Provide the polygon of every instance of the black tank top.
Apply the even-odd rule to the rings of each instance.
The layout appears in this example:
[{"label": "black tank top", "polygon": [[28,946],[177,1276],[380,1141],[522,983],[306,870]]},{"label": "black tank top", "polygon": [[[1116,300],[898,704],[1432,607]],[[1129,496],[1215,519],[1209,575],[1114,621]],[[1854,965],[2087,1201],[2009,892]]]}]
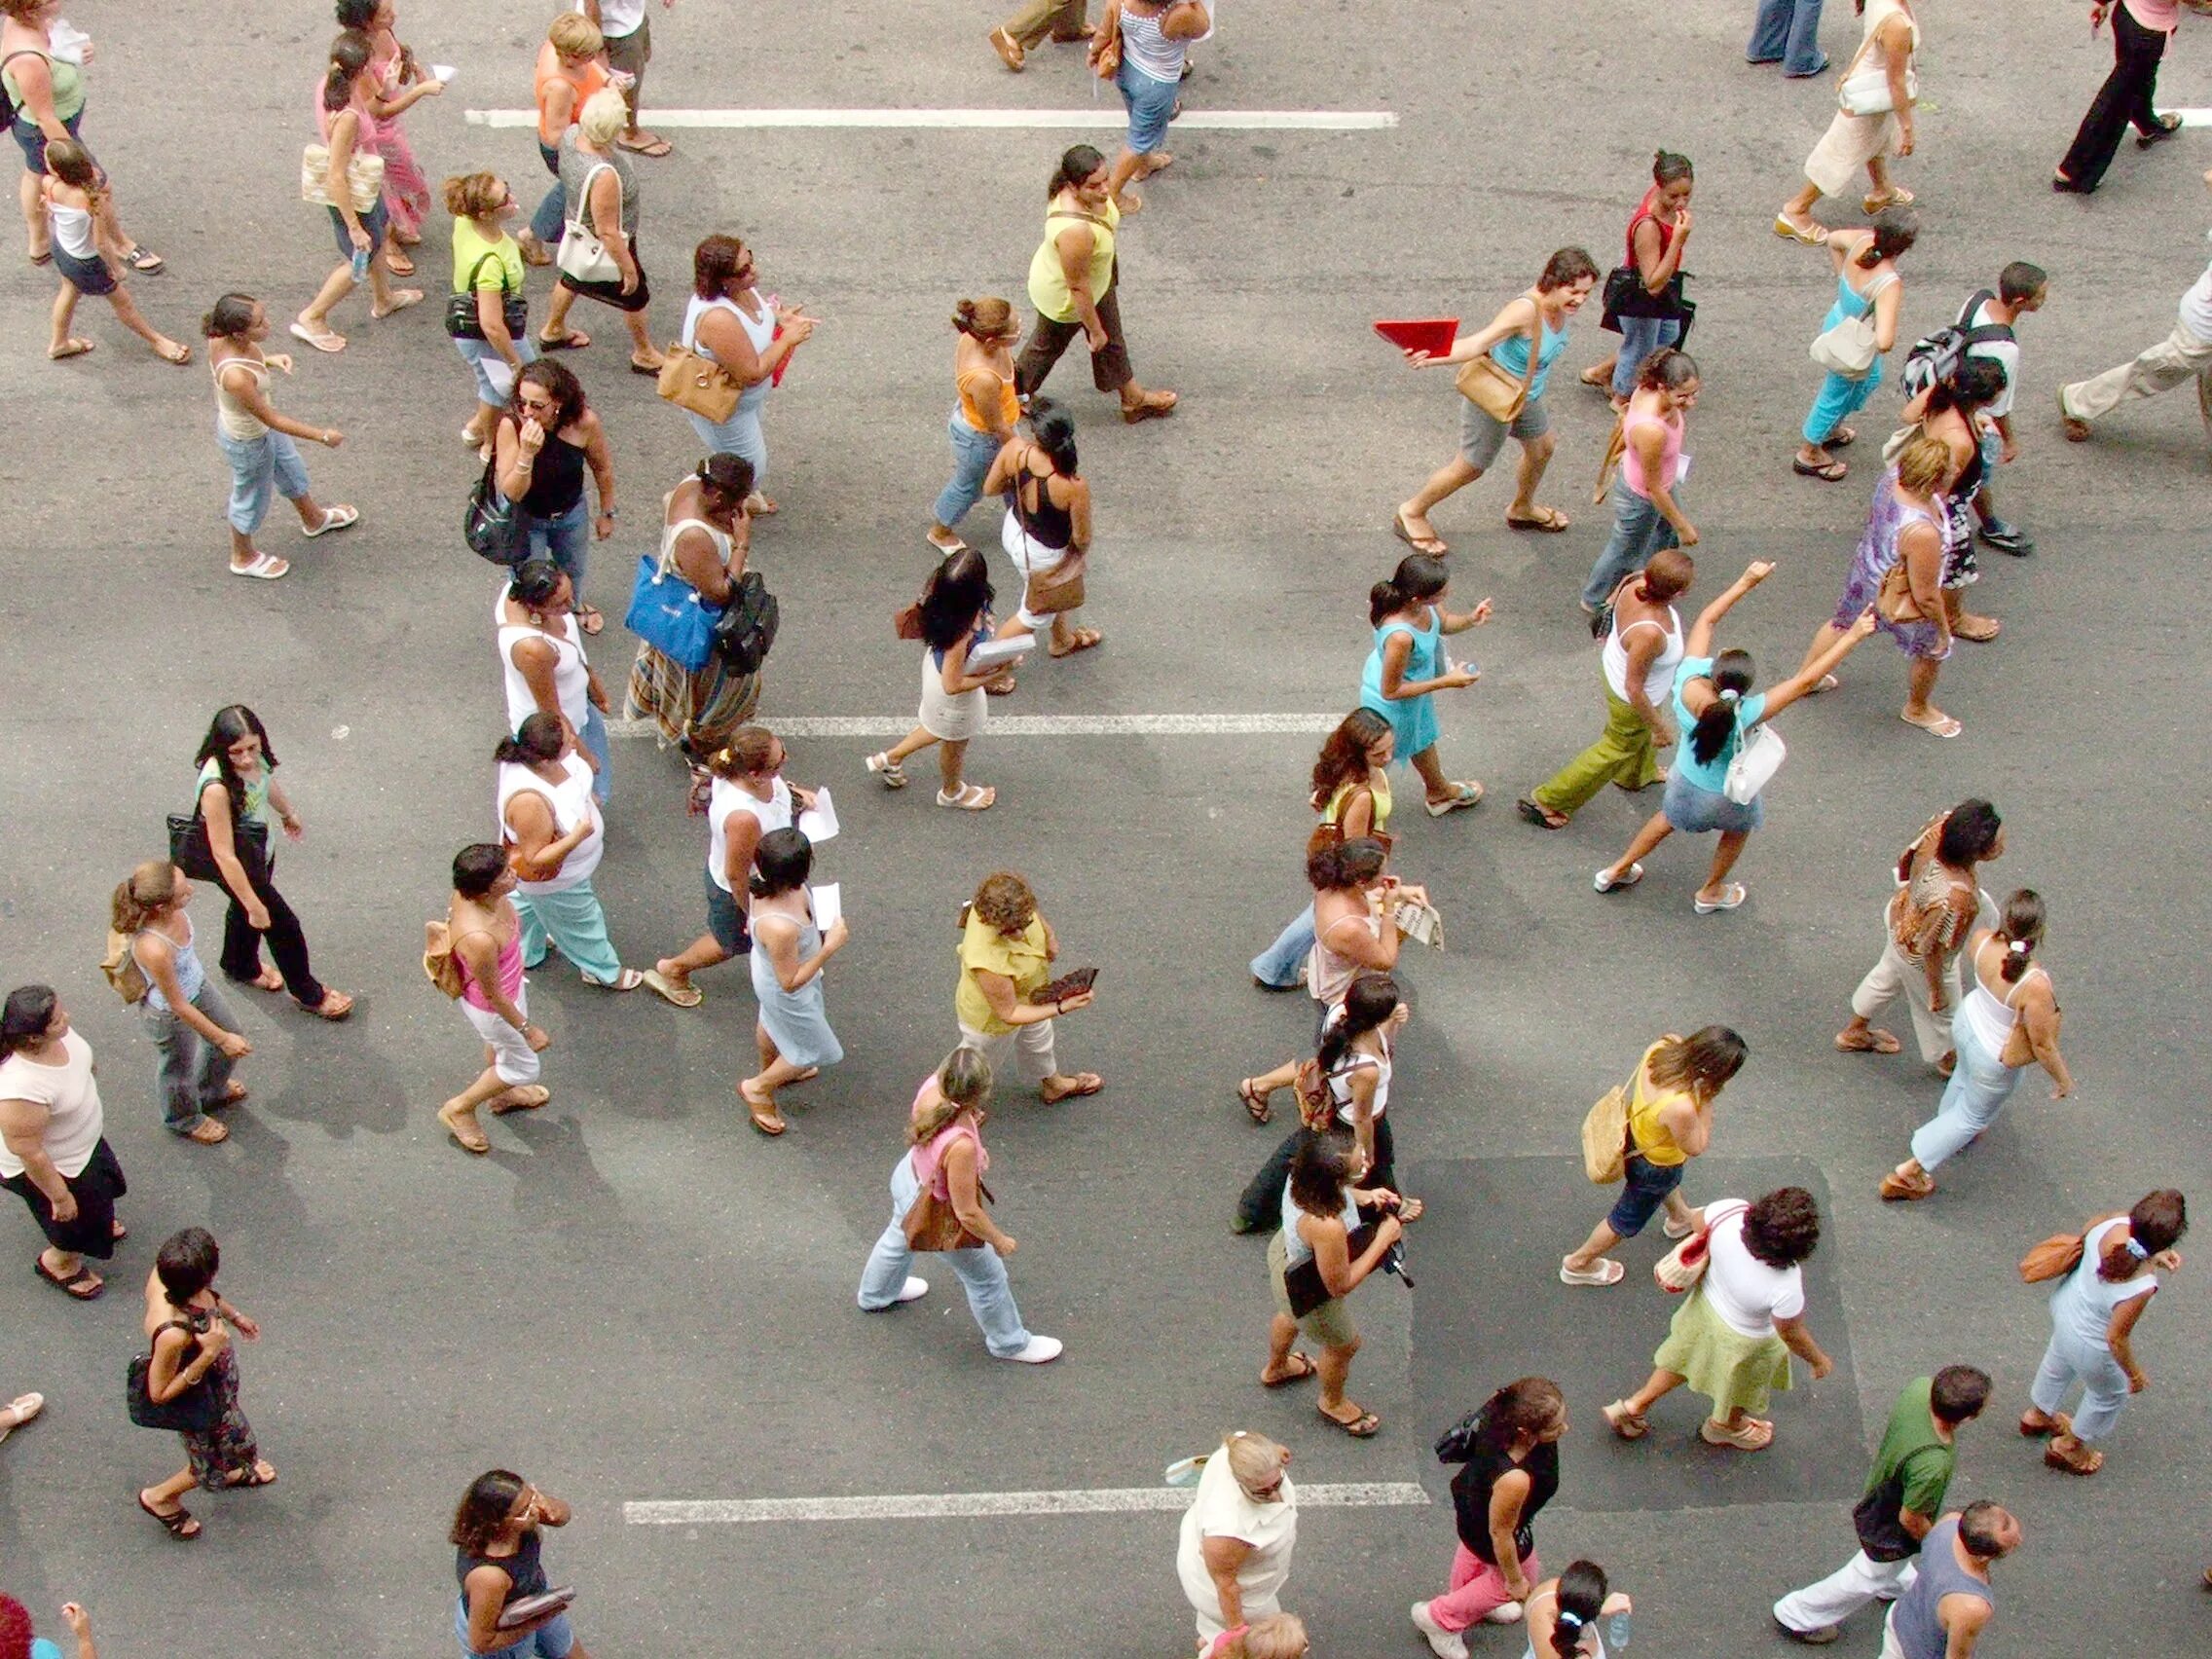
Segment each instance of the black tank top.
[{"label": "black tank top", "polygon": [[541,519],[556,517],[573,508],[582,498],[586,455],[583,448],[567,442],[556,433],[548,434],[535,461],[531,486],[518,504],[534,517]]},{"label": "black tank top", "polygon": [[1517,1469],[1529,1475],[1531,1485],[1514,1532],[1516,1549],[1523,1559],[1532,1552],[1531,1522],[1559,1488],[1557,1442],[1533,1446],[1522,1462],[1516,1464],[1505,1450],[1481,1449],[1462,1466],[1452,1482],[1459,1540],[1484,1563],[1498,1567],[1490,1530],[1490,1508],[1493,1487],[1505,1473]]},{"label": "black tank top", "polygon": [[1069,509],[1052,503],[1050,491],[1050,478],[1041,478],[1029,471],[1025,463],[1017,475],[1014,487],[1015,502],[1018,518],[1030,539],[1054,550],[1066,550],[1072,541],[1072,517]]},{"label": "black tank top", "polygon": [[503,1558],[471,1553],[457,1547],[457,1579],[464,1590],[468,1574],[478,1567],[494,1567],[507,1575],[512,1583],[506,1602],[544,1593],[549,1586],[540,1560],[540,1534],[535,1527],[523,1534],[515,1554]]}]

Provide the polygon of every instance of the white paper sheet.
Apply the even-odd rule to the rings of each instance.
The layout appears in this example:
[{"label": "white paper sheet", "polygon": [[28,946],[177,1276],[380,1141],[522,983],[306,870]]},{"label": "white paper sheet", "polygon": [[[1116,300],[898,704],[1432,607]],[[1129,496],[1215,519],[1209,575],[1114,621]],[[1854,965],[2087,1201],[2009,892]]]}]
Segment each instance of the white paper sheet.
[{"label": "white paper sheet", "polygon": [[1034,647],[1037,639],[1032,632],[993,641],[972,650],[967,659],[967,671],[977,674],[1014,660]]},{"label": "white paper sheet", "polygon": [[816,846],[838,834],[839,824],[829,788],[823,787],[815,791],[815,805],[799,814],[795,821],[795,827]]},{"label": "white paper sheet", "polygon": [[838,882],[810,887],[810,896],[818,928],[825,933],[842,916],[841,886]]},{"label": "white paper sheet", "polygon": [[441,84],[451,84],[458,74],[456,66],[444,64],[433,64],[429,66],[430,76]]}]

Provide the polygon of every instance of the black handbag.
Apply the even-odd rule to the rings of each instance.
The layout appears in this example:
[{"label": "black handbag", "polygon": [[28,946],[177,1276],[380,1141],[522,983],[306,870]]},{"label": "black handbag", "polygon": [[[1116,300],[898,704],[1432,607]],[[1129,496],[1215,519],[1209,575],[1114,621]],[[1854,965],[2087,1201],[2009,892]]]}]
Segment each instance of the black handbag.
[{"label": "black handbag", "polygon": [[[451,339],[483,342],[486,338],[478,313],[476,278],[486,261],[498,258],[496,254],[488,253],[478,259],[464,287],[450,296],[445,320],[446,331]],[[528,304],[526,294],[506,289],[502,271],[501,292],[503,316],[510,338],[522,339],[528,331]]]},{"label": "black handbag", "polygon": [[[212,853],[203,817],[197,810],[191,815],[169,814],[167,820],[170,861],[190,878],[221,885],[223,877]],[[233,840],[237,855],[251,883],[266,882],[270,866],[268,827],[258,820],[234,816]]]},{"label": "black handbag", "polygon": [[1686,313],[1693,309],[1683,296],[1683,285],[1688,274],[1677,271],[1661,293],[1652,295],[1636,264],[1624,264],[1609,273],[1604,284],[1601,328],[1619,334],[1621,317],[1671,319],[1682,319],[1687,333]]},{"label": "black handbag", "polygon": [[470,550],[496,565],[511,568],[518,562],[518,555],[525,542],[519,520],[517,503],[502,498],[496,485],[497,451],[487,462],[483,474],[469,492],[463,519],[463,537]]},{"label": "black handbag", "polygon": [[[1305,1261],[1288,1269],[1284,1275],[1284,1286],[1294,1318],[1303,1318],[1335,1298],[1322,1279],[1316,1258],[1309,1257]],[[1365,1223],[1348,1233],[1346,1240],[1347,1259],[1355,1262],[1374,1242],[1375,1225]]]},{"label": "black handbag", "polygon": [[[218,1424],[221,1415],[212,1386],[206,1377],[166,1401],[154,1401],[150,1391],[151,1351],[134,1354],[127,1370],[127,1408],[129,1420],[139,1426],[184,1433],[207,1433]],[[187,1321],[171,1320],[161,1329],[175,1327],[193,1334],[193,1327]]]},{"label": "black handbag", "polygon": [[780,607],[758,573],[749,570],[741,576],[713,627],[714,646],[726,667],[738,674],[756,674],[771,649],[780,625]]}]

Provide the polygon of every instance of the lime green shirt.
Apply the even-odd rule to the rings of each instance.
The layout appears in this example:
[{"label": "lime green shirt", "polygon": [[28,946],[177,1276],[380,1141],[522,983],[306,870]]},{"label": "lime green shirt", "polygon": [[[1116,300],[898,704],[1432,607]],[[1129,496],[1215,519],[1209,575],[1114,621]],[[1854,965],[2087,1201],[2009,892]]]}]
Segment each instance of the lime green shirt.
[{"label": "lime green shirt", "polygon": [[67,122],[81,112],[86,102],[85,76],[81,66],[25,47],[10,56],[11,61],[0,73],[0,86],[4,86],[10,100],[20,112],[20,119],[30,119],[13,63],[25,54],[44,58],[49,72],[55,115],[58,121]]},{"label": "lime green shirt", "polygon": [[[271,769],[265,764],[255,777],[245,782],[244,793],[245,816],[266,826],[271,823],[270,810]],[[203,795],[208,784],[222,781],[218,761],[212,757],[203,763],[198,779],[197,790]]]},{"label": "lime green shirt", "polygon": [[470,288],[521,294],[525,281],[525,261],[515,237],[503,234],[497,241],[485,239],[472,220],[462,216],[454,221],[452,236],[454,259],[453,290],[458,293]]},{"label": "lime green shirt", "polygon": [[1103,297],[1113,277],[1119,208],[1109,201],[1101,217],[1053,205],[1047,214],[1044,240],[1034,256],[1028,279],[1028,295],[1041,315],[1062,323],[1078,319],[1056,243],[1058,237],[1071,228],[1088,228],[1092,234],[1092,249],[1087,276],[1090,296],[1094,304]]}]

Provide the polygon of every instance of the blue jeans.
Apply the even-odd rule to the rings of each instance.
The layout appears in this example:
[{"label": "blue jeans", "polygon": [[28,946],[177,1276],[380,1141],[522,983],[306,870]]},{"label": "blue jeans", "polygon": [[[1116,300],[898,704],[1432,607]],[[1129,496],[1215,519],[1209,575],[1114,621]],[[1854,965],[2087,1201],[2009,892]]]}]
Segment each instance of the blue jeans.
[{"label": "blue jeans", "polygon": [[540,141],[537,145],[541,160],[549,172],[554,175],[554,181],[533,214],[530,229],[539,241],[550,247],[558,243],[564,235],[566,207],[565,188],[559,177],[558,151]]},{"label": "blue jeans", "polygon": [[1251,961],[1250,970],[1255,977],[1270,985],[1286,988],[1297,984],[1300,971],[1306,965],[1316,936],[1314,905],[1309,902],[1305,909],[1285,927],[1272,944]]},{"label": "blue jeans", "polygon": [[1681,336],[1680,319],[1670,317],[1622,316],[1617,318],[1621,332],[1621,341],[1609,388],[1615,398],[1627,398],[1635,391],[1637,375],[1644,360],[1661,348],[1671,346]]},{"label": "blue jeans", "polygon": [[1913,1133],[1911,1155],[1930,1173],[1990,1126],[2017,1085],[2022,1069],[2007,1066],[1981,1043],[1970,1022],[1960,1014],[1954,1015],[1951,1030],[1957,1059],[1936,1115]]},{"label": "blue jeans", "polygon": [[936,523],[949,530],[954,529],[980,498],[982,484],[1001,446],[997,439],[971,426],[956,409],[947,424],[954,461],[953,475],[937,499],[932,513]]},{"label": "blue jeans", "polygon": [[1817,38],[1823,0],[1760,0],[1752,34],[1746,48],[1746,58],[1755,64],[1782,60],[1786,76],[1811,76],[1825,68],[1828,60],[1820,51]]},{"label": "blue jeans", "polygon": [[756,490],[763,487],[768,471],[768,456],[760,415],[767,388],[766,382],[743,394],[728,420],[716,424],[694,413],[685,412],[690,423],[709,454],[733,454],[752,463]]},{"label": "blue jeans", "polygon": [[1114,81],[1127,110],[1128,126],[1125,141],[1131,153],[1146,155],[1161,148],[1180,90],[1177,81],[1159,81],[1124,58]]},{"label": "blue jeans", "polygon": [[2129,1396],[2127,1377],[2107,1346],[2085,1343],[2056,1322],[2031,1387],[2031,1403],[2046,1416],[2061,1411],[2074,1382],[2083,1383],[2083,1396],[2072,1416],[2073,1432],[2082,1441],[2093,1443],[2109,1435]]},{"label": "blue jeans", "polygon": [[550,948],[555,947],[583,973],[586,981],[603,986],[613,984],[621,976],[621,963],[610,941],[603,907],[588,879],[577,886],[552,894],[514,893],[514,904],[521,921],[521,946],[526,967],[534,969],[543,963]]},{"label": "blue jeans", "polygon": [[[155,1008],[149,1000],[142,1008],[145,1024],[162,1056],[155,1089],[164,1112],[164,1126],[178,1134],[191,1134],[204,1120],[204,1109],[223,1103],[236,1062],[213,1044],[205,1042],[171,1010]],[[212,977],[207,977],[191,1000],[192,1006],[226,1032],[239,1030],[239,1022],[218,990]]]},{"label": "blue jeans", "polygon": [[1640,1153],[1631,1151],[1624,1162],[1624,1183],[1622,1193],[1609,1212],[1605,1223],[1623,1238],[1638,1236],[1668,1197],[1680,1186],[1687,1163],[1664,1164],[1652,1163]]},{"label": "blue jeans", "polygon": [[515,516],[520,530],[518,565],[531,559],[550,558],[570,578],[576,591],[578,604],[582,602],[590,524],[586,499],[582,495],[570,509],[549,517],[539,517],[518,507]]},{"label": "blue jeans", "polygon": [[603,807],[610,798],[611,769],[608,726],[603,713],[594,705],[587,702],[584,721],[579,734],[580,744],[598,763],[592,788],[593,796]]},{"label": "blue jeans", "polygon": [[[987,1347],[994,1356],[1008,1358],[1021,1351],[1030,1341],[1014,1299],[1003,1260],[992,1247],[986,1245],[938,1253],[963,1282],[972,1313],[985,1336]],[[893,1305],[912,1266],[913,1256],[907,1245],[902,1223],[920,1191],[909,1155],[902,1158],[891,1175],[892,1218],[870,1253],[859,1289],[858,1302],[863,1310],[880,1310]]]},{"label": "blue jeans", "polygon": [[218,442],[232,469],[232,486],[227,515],[230,526],[241,535],[253,536],[265,522],[275,495],[279,492],[289,500],[309,495],[310,483],[293,438],[273,429],[252,440],[238,440],[217,429]]},{"label": "blue jeans", "polygon": [[465,1596],[457,1597],[456,1631],[465,1659],[567,1659],[575,1643],[568,1615],[564,1612],[511,1645],[494,1650],[489,1655],[478,1655],[469,1644],[467,1625],[467,1604]]},{"label": "blue jeans", "polygon": [[1678,535],[1653,500],[1632,490],[1624,470],[1615,479],[1610,492],[1615,527],[1592,569],[1581,597],[1583,605],[1593,610],[1605,604],[1624,577],[1642,569],[1656,551],[1678,545]]},{"label": "blue jeans", "polygon": [[[512,375],[505,370],[504,362],[497,349],[487,341],[457,339],[453,343],[461,358],[471,368],[478,402],[488,407],[502,409],[507,405],[512,387]],[[527,333],[513,339],[513,350],[523,365],[536,361],[538,354],[535,342]],[[492,385],[488,365],[496,365],[507,381],[507,389],[503,391]]]},{"label": "blue jeans", "polygon": [[1807,444],[1824,444],[1841,423],[1866,403],[1881,381],[1881,365],[1878,357],[1870,372],[1861,379],[1853,380],[1830,372],[1825,374],[1821,387],[1801,428],[1801,436]]}]

